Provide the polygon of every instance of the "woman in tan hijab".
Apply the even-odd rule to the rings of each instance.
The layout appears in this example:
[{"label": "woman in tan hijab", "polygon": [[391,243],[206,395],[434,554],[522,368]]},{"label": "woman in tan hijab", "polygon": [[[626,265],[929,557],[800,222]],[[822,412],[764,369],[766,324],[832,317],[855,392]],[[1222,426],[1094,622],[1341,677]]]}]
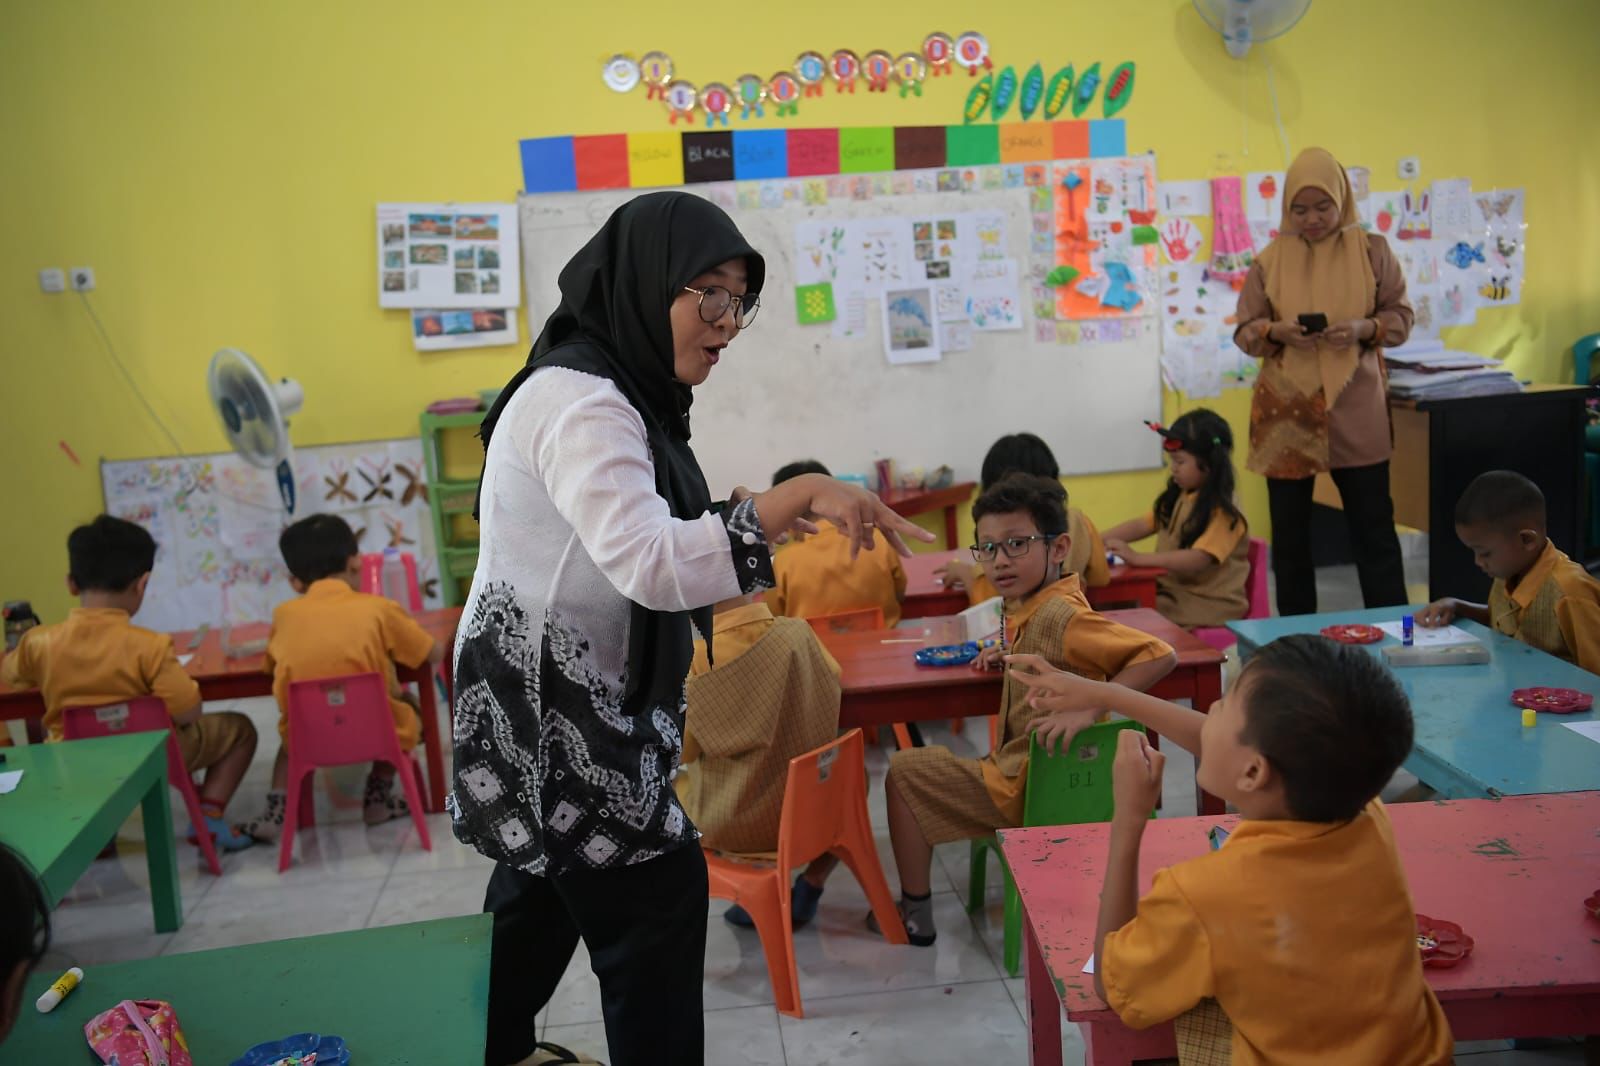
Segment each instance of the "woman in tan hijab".
[{"label": "woman in tan hijab", "polygon": [[[1235,343],[1262,363],[1252,398],[1248,468],[1268,478],[1278,613],[1285,615],[1315,613],[1317,604],[1310,540],[1314,475],[1329,471],[1341,495],[1366,607],[1404,604],[1407,597],[1388,481],[1392,443],[1381,349],[1405,342],[1414,320],[1400,267],[1384,238],[1361,230],[1349,181],[1343,167],[1323,148],[1301,151],[1286,174],[1281,232],[1252,265],[1239,298]],[[1326,328],[1302,324],[1302,316],[1325,315]]]}]

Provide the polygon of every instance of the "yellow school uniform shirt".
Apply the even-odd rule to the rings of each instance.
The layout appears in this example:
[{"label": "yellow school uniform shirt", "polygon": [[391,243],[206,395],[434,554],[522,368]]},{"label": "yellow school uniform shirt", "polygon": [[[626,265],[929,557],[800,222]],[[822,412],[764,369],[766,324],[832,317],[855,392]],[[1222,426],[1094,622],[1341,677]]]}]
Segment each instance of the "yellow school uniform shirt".
[{"label": "yellow school uniform shirt", "polygon": [[1451,1062],[1453,1044],[1448,1022],[1424,978],[1415,938],[1415,913],[1386,812],[1376,798],[1353,820],[1343,823],[1243,820],[1220,850],[1160,871],[1130,923],[1107,935],[1097,966],[1111,1006],[1130,1027],[1142,1029],[1178,1016],[1208,997],[1216,1000],[1233,1024],[1233,1066],[1358,1063],[1404,1066]]},{"label": "yellow school uniform shirt", "polygon": [[1496,630],[1593,673],[1600,673],[1600,583],[1547,540],[1544,550],[1532,566],[1511,589],[1504,580],[1496,580],[1491,587],[1488,607],[1492,624]]},{"label": "yellow school uniform shirt", "polygon": [[39,688],[47,709],[43,720],[48,740],[61,740],[63,709],[72,706],[98,706],[147,695],[161,697],[171,715],[183,714],[201,705],[200,687],[178,664],[170,636],[133,625],[127,612],[117,608],[74,608],[62,623],[32,628],[24,633],[16,649],[0,661],[0,678],[13,687]]},{"label": "yellow school uniform shirt", "polygon": [[420,739],[421,723],[413,708],[393,696],[399,689],[394,663],[416,668],[426,661],[435,640],[399,605],[387,598],[355,591],[343,579],[335,577],[312,582],[305,594],[282,604],[275,610],[267,652],[267,665],[273,676],[273,692],[280,708],[279,735],[287,737],[287,701],[290,684],[295,681],[373,672],[386,678],[391,696],[389,701],[402,751],[411,751]]},{"label": "yellow school uniform shirt", "polygon": [[907,581],[898,555],[880,532],[874,531],[874,550],[859,552],[853,561],[850,556],[850,541],[833,525],[823,524],[822,530],[780,550],[773,559],[775,586],[763,595],[773,614],[797,618],[811,618],[877,606],[883,610],[886,626],[893,627],[899,622]]},{"label": "yellow school uniform shirt", "polygon": [[[1063,565],[1064,573],[1078,575],[1082,587],[1091,588],[1105,587],[1110,581],[1110,573],[1105,546],[1101,535],[1090,519],[1082,511],[1069,507],[1067,514],[1070,548]],[[982,571],[981,566],[968,590],[971,604],[976,605],[998,595],[997,589]]]},{"label": "yellow school uniform shirt", "polygon": [[[1213,512],[1205,529],[1189,548],[1205,552],[1215,564],[1193,574],[1166,573],[1157,579],[1157,608],[1169,620],[1186,627],[1220,626],[1230,621],[1244,618],[1248,611],[1248,527],[1243,519],[1232,519],[1218,507]],[[1157,553],[1182,550],[1182,530],[1192,512],[1198,497],[1197,491],[1180,494],[1166,525],[1158,525],[1154,512],[1149,516],[1151,524],[1157,528]]]}]

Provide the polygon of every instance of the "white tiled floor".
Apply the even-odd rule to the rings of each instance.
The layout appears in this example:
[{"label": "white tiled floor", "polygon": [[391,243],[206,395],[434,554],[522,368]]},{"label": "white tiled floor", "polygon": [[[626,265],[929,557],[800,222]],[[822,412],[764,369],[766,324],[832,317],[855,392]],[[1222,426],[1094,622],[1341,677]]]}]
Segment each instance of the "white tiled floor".
[{"label": "white tiled floor", "polygon": [[[758,937],[721,921],[725,902],[711,901],[704,983],[708,1063],[804,1064],[849,1061],[878,1064],[1026,1061],[1024,984],[1002,972],[1001,882],[992,864],[983,909],[967,915],[968,850],[963,843],[938,848],[935,872],[937,943],[929,949],[889,946],[864,928],[865,897],[843,868],[829,882],[816,922],[794,936],[805,1019],[777,1015]],[[409,823],[395,822],[369,831],[347,799],[360,785],[359,776],[340,778],[341,797],[319,796],[317,829],[301,833],[292,870],[279,877],[274,848],[260,847],[225,857],[223,877],[214,879],[192,860],[180,869],[186,922],[177,934],[154,935],[138,821],[125,828],[117,858],[97,861],[56,913],[55,944],[46,968],[83,965],[478,912],[491,865],[453,840],[445,815],[429,817],[433,851],[423,852]],[[598,987],[581,946],[540,1022],[545,1038],[602,1057],[606,1054]],[[276,714],[268,700],[237,704],[256,719],[265,739],[232,813],[243,816],[261,802],[275,745],[270,742]],[[1461,1046],[1476,1066],[1504,1063],[1526,1066],[1583,1062],[1582,1049],[1575,1044],[1515,1053],[1502,1041]],[[1163,817],[1194,813],[1192,759],[1170,745]],[[884,750],[869,752],[871,811],[881,863],[895,886],[883,807]],[[1359,605],[1352,568],[1322,575],[1324,610]],[[925,731],[928,739],[971,755],[978,729],[956,738],[938,725]],[[1082,1062],[1082,1042],[1075,1026],[1064,1025],[1065,1062]],[[197,854],[184,845],[179,853],[189,861]]]}]

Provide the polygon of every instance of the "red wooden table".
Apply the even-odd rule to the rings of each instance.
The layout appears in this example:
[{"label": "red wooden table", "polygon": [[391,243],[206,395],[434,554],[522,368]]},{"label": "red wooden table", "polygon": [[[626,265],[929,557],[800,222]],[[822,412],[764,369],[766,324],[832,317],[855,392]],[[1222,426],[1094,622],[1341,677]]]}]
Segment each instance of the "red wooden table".
[{"label": "red wooden table", "polygon": [[922,489],[910,490],[896,489],[879,492],[880,499],[903,518],[937,510],[943,510],[946,546],[949,550],[958,547],[957,518],[956,508],[963,506],[971,499],[976,486],[974,482],[962,482],[940,489],[926,490]]},{"label": "red wooden table", "polygon": [[[204,700],[212,701],[272,695],[272,676],[266,672],[263,653],[230,659],[224,651],[220,630],[206,629],[197,647],[191,647],[194,633],[186,632],[172,634],[178,656],[192,655],[185,665],[186,672],[198,682]],[[401,667],[396,672],[401,683],[417,682],[419,692],[427,783],[428,810],[433,814],[443,810],[445,788],[438,707],[431,665],[413,669]],[[37,691],[12,689],[0,683],[0,719],[42,719],[45,705]],[[413,616],[433,637],[447,648],[451,647],[462,609],[458,607],[422,611]],[[267,638],[270,628],[266,622],[232,627],[229,638],[236,644]]]},{"label": "red wooden table", "polygon": [[[965,548],[952,551],[918,553],[901,561],[907,577],[906,597],[903,606],[903,618],[914,618],[955,614],[969,607],[969,598],[964,590],[946,588],[935,574],[936,570],[955,558],[971,561],[970,552]],[[1135,567],[1119,564],[1111,567],[1109,585],[1084,590],[1089,601],[1098,609],[1130,604],[1153,609],[1156,605],[1156,579],[1166,572],[1163,568]]]},{"label": "red wooden table", "polygon": [[[914,653],[923,643],[915,629],[821,634],[822,642],[842,667],[840,728],[893,725],[898,722],[933,721],[995,714],[998,708],[1002,677],[998,671],[978,671],[968,667],[922,667],[915,662]],[[1195,708],[1205,711],[1220,698],[1222,653],[1149,608],[1105,612],[1105,616],[1161,639],[1173,647],[1179,661],[1173,671],[1149,691],[1168,700],[1190,700]],[[1217,798],[1197,792],[1198,809],[1204,813],[1223,810]]]},{"label": "red wooden table", "polygon": [[[1459,1041],[1586,1034],[1600,1028],[1600,922],[1587,914],[1582,902],[1600,887],[1600,791],[1400,805],[1387,808],[1417,911],[1460,924],[1476,941],[1473,955],[1458,967],[1425,971]],[[1095,993],[1092,976],[1081,972],[1092,951],[1110,827],[1104,823],[1000,831],[1001,845],[1027,915],[1027,993],[1032,1066],[1062,1063],[1060,1010],[1081,1027],[1089,1064],[1100,1066],[1176,1056],[1172,1024],[1131,1031]],[[1142,892],[1148,891],[1157,870],[1205,853],[1211,825],[1232,826],[1239,819],[1232,817],[1156,819],[1145,830],[1140,867]]]}]

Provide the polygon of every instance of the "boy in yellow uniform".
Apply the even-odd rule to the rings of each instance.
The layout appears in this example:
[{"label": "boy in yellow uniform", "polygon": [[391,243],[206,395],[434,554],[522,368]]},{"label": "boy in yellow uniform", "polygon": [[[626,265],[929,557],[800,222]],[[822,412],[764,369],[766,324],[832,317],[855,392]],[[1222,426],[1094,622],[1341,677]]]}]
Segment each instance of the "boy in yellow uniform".
[{"label": "boy in yellow uniform", "polygon": [[[1038,654],[1052,664],[1096,679],[1111,678],[1141,690],[1162,679],[1176,664],[1176,655],[1166,643],[1097,614],[1085,599],[1076,575],[1060,576],[1069,548],[1063,490],[1057,481],[1019,474],[1001,480],[978,499],[973,508],[977,540],[973,553],[1005,601],[1006,645],[1017,652]],[[1007,678],[1002,693],[996,750],[981,759],[961,758],[940,745],[899,750],[891,756],[886,788],[889,829],[902,891],[900,906],[911,942],[923,947],[935,941],[929,877],[934,845],[981,836],[1021,824],[1031,725],[1038,712],[1026,702],[1026,687]],[[1003,649],[988,648],[974,666],[980,669],[999,669]]]},{"label": "boy in yellow uniform", "polygon": [[1251,657],[1239,680],[1207,714],[1054,670],[1034,656],[1012,657],[1011,670],[1044,716],[1035,727],[1042,740],[1074,733],[1106,709],[1136,720],[1196,754],[1198,784],[1239,811],[1243,819],[1219,849],[1157,872],[1150,893],[1138,897],[1140,842],[1160,790],[1164,757],[1139,732],[1122,732],[1114,767],[1115,812],[1095,944],[1095,988],[1128,1026],[1144,1029],[1200,1007],[1198,1014],[1226,1014],[1233,1066],[1351,1063],[1420,1066],[1452,1062],[1453,1041],[1447,1020],[1423,975],[1415,934],[1415,912],[1384,805],[1376,798],[1413,745],[1410,707],[1397,681],[1372,655],[1311,634],[1280,638]]},{"label": "boy in yellow uniform", "polygon": [[[686,688],[687,711],[680,770],[673,781],[683,807],[709,847],[738,854],[775,852],[789,760],[829,742],[836,736],[840,704],[839,666],[804,620],[774,616],[766,604],[743,596],[716,604],[713,628],[716,656],[714,669],[708,661],[704,640],[697,640]],[[797,876],[791,898],[793,926],[803,926],[814,917],[825,880],[837,861],[825,854]],[[748,927],[754,923],[737,904],[723,915],[731,924]]]},{"label": "boy in yellow uniform", "polygon": [[1455,519],[1457,536],[1470,549],[1479,568],[1494,579],[1486,605],[1446,597],[1429,605],[1416,617],[1419,624],[1430,627],[1446,625],[1458,617],[1471,619],[1593,673],[1600,673],[1600,582],[1554,546],[1547,536],[1545,500],[1537,485],[1521,475],[1504,470],[1486,472],[1471,482],[1456,504]]},{"label": "boy in yellow uniform", "polygon": [[247,770],[256,747],[257,733],[249,717],[232,711],[203,714],[200,688],[178,663],[170,636],[133,625],[130,620],[142,605],[158,547],[143,526],[103,514],[68,535],[69,589],[81,602],[62,623],[27,630],[15,650],[0,662],[0,676],[8,685],[41,689],[45,704],[46,741],[61,741],[63,712],[66,707],[105,705],[152,694],[165,702],[186,770],[207,772],[199,791],[200,806],[217,845],[230,851],[250,846],[253,840],[230,829],[222,814]]},{"label": "boy in yellow uniform", "polygon": [[[875,534],[875,550],[861,552],[852,559],[849,539],[833,525],[823,524],[819,533],[795,536],[795,541],[773,557],[775,585],[763,595],[772,614],[803,619],[874,607],[881,607],[887,627],[895,627],[900,620],[907,580],[898,555],[880,533]],[[813,459],[789,464],[773,474],[773,486],[810,472],[831,476],[827,468]]]},{"label": "boy in yellow uniform", "polygon": [[[267,667],[273,674],[273,690],[280,709],[278,730],[281,741],[264,812],[241,827],[255,839],[270,842],[280,839],[286,811],[288,693],[292,682],[363,673],[383,674],[390,692],[390,706],[401,750],[409,753],[420,740],[421,722],[413,700],[398,684],[395,662],[411,667],[442,662],[445,649],[398,604],[388,598],[358,592],[360,556],[355,536],[348,524],[336,515],[317,514],[292,524],[280,535],[280,549],[299,597],[275,609],[267,652]],[[406,801],[393,790],[395,767],[375,762],[365,786],[364,821],[370,826],[410,814]]]}]

